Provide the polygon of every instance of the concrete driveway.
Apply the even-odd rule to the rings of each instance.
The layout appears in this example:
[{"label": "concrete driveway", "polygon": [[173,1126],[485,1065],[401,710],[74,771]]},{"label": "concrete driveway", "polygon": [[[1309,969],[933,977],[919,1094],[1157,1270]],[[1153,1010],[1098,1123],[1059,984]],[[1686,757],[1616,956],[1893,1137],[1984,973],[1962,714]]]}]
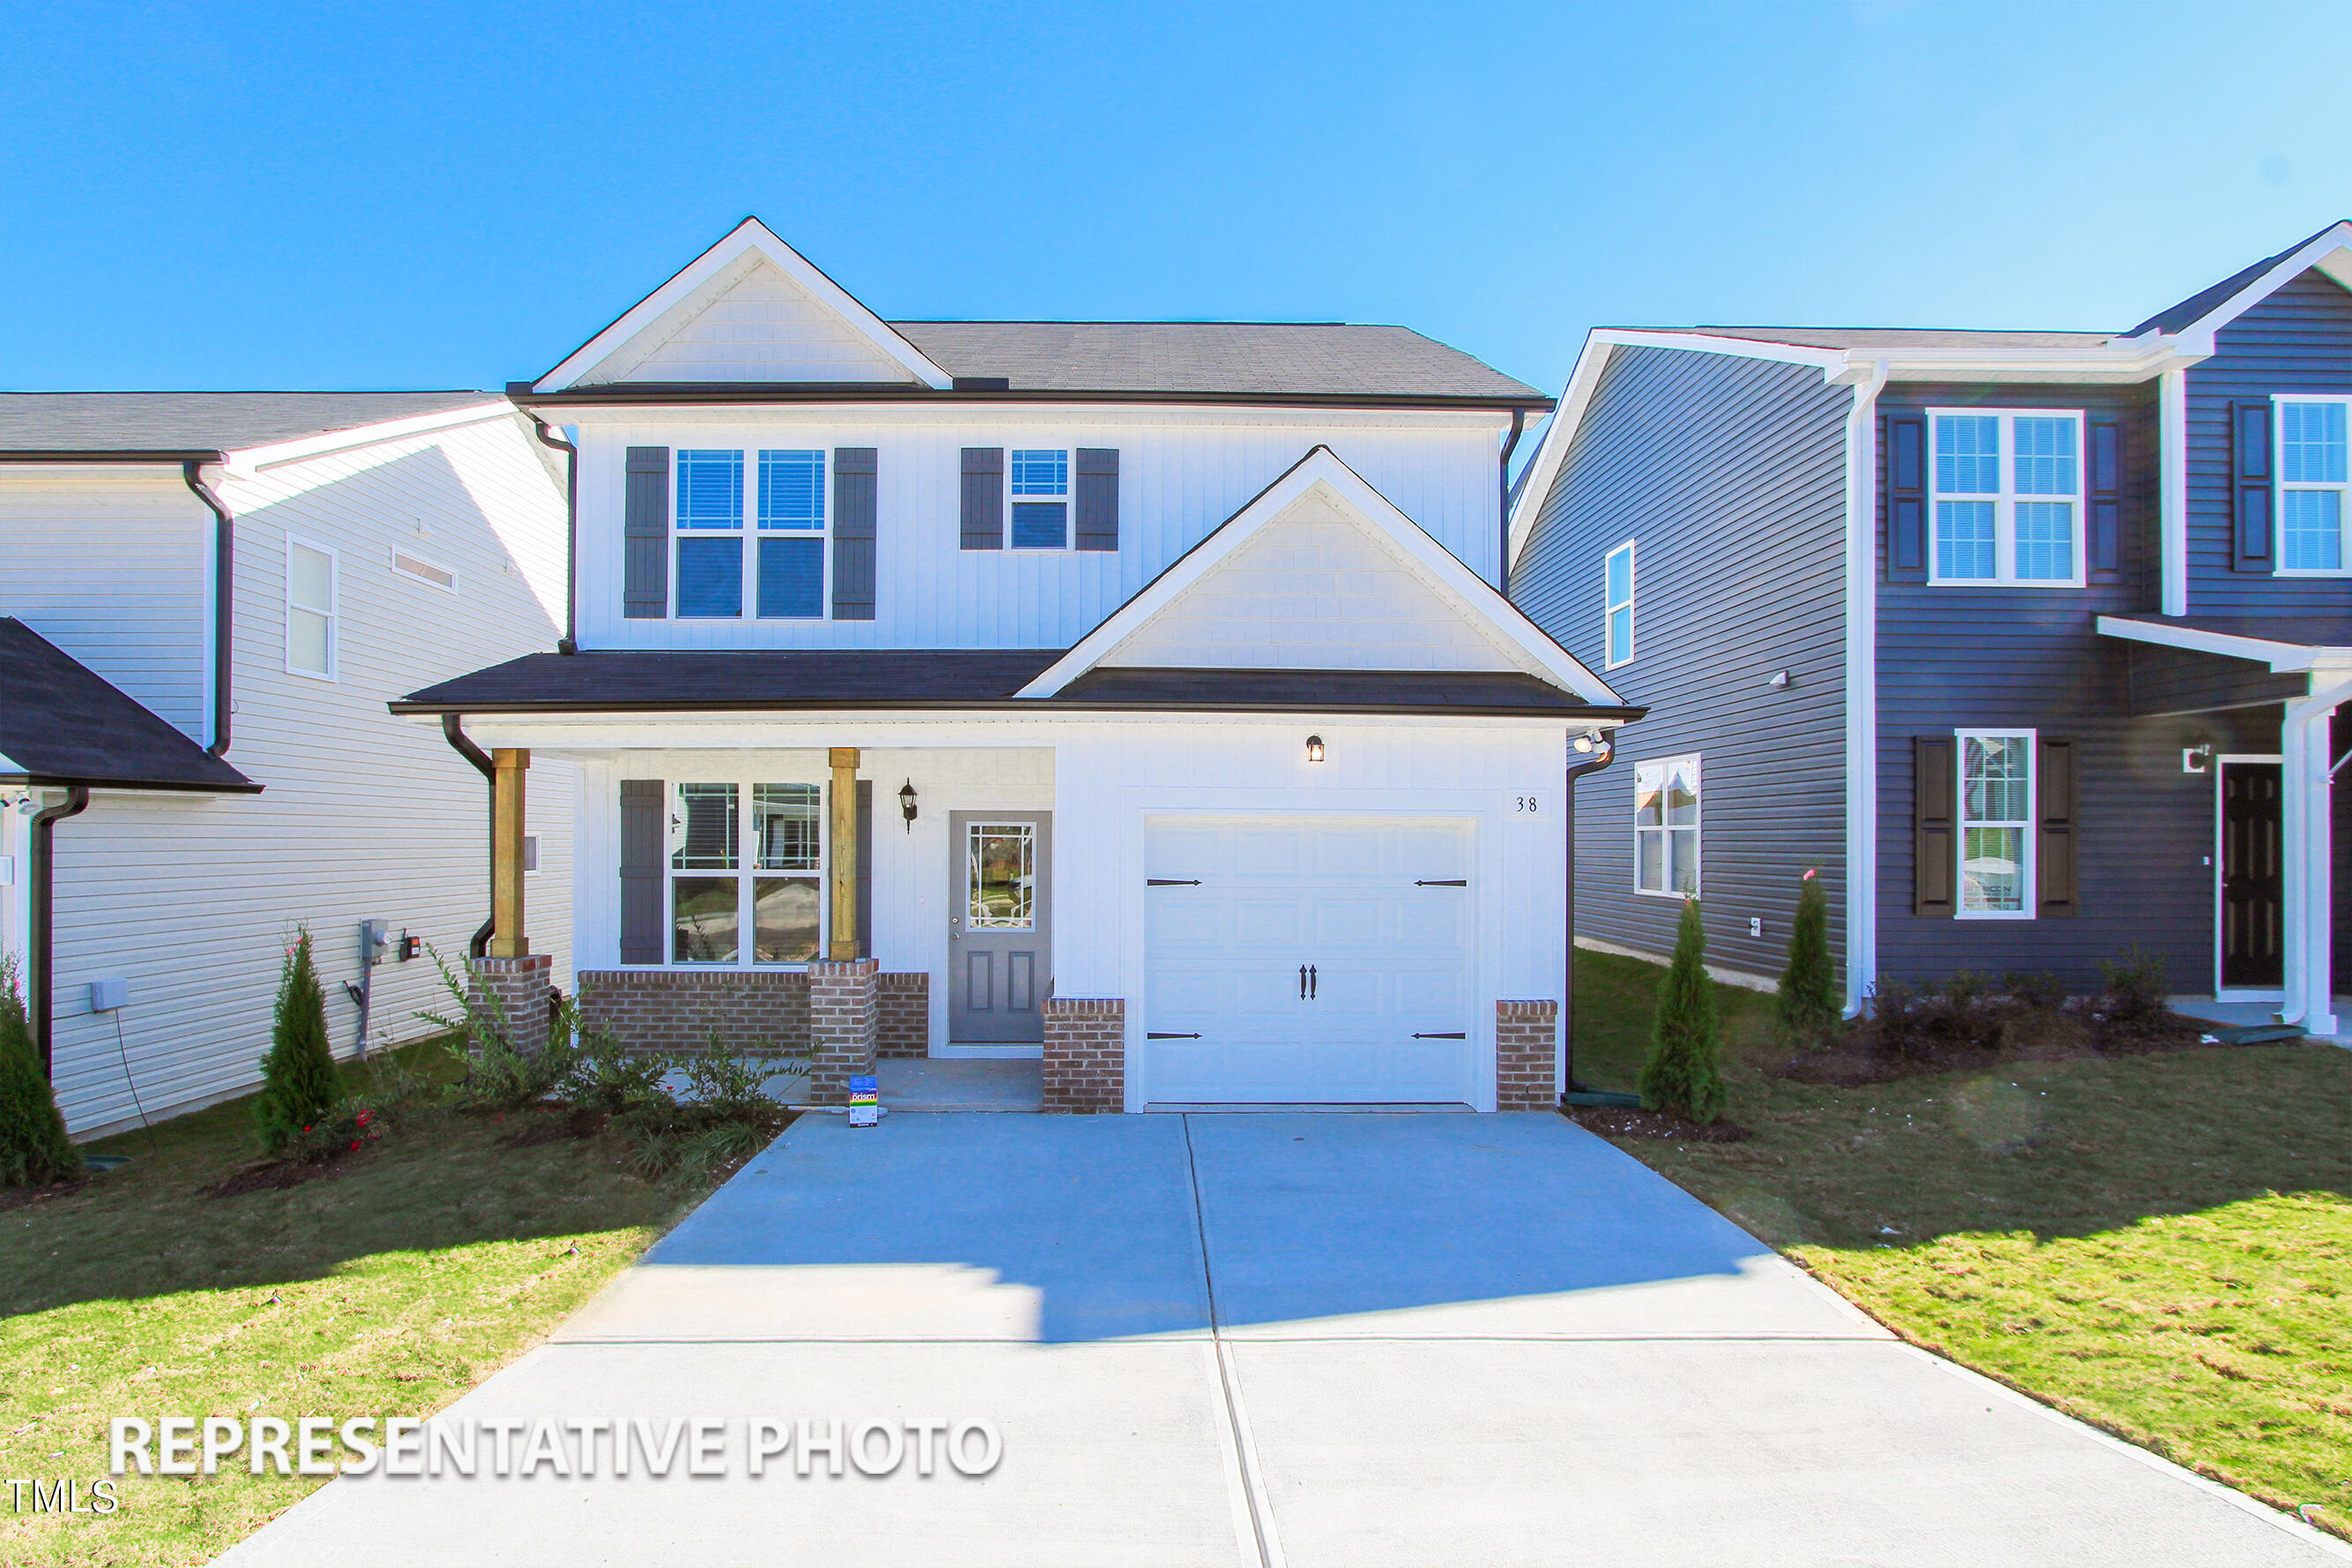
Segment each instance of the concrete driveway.
[{"label": "concrete driveway", "polygon": [[[335,1564],[1287,1564],[1294,1568],[1542,1564],[2305,1564],[2352,1561],[2340,1543],[1906,1346],[1669,1183],[1554,1115],[900,1116],[867,1131],[820,1115],[803,1119],[555,1336],[444,1414],[445,1422],[723,1419],[723,1475],[598,1474],[339,1479],[226,1557],[239,1567]],[[821,1447],[800,1476],[790,1450],[749,1474],[750,1422],[877,1424],[858,1468],[835,1478]],[[987,1458],[984,1421],[1001,1436],[1001,1458],[983,1476],[913,1462],[920,1432],[962,1427],[970,1468]],[[903,1459],[886,1470],[890,1437],[913,1422]]]}]

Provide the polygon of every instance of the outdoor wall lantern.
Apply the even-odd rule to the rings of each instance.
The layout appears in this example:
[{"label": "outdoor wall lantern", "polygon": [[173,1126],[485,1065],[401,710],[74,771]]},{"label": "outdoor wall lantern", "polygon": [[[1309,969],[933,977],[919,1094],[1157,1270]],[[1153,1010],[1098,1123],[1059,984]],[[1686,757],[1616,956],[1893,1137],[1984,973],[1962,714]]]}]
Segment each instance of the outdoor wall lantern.
[{"label": "outdoor wall lantern", "polygon": [[2181,749],[2182,773],[2189,774],[2207,774],[2214,750],[2210,742],[2200,743]]},{"label": "outdoor wall lantern", "polygon": [[907,826],[907,831],[910,836],[912,826],[918,817],[917,793],[909,778],[898,793],[903,819]]},{"label": "outdoor wall lantern", "polygon": [[1310,735],[1306,741],[1306,751],[1307,760],[1312,763],[1319,763],[1325,761],[1326,754],[1324,742],[1319,735]]},{"label": "outdoor wall lantern", "polygon": [[1574,749],[1580,753],[1590,753],[1594,750],[1598,736],[1598,731],[1588,729],[1585,732],[1576,737],[1573,742]]}]

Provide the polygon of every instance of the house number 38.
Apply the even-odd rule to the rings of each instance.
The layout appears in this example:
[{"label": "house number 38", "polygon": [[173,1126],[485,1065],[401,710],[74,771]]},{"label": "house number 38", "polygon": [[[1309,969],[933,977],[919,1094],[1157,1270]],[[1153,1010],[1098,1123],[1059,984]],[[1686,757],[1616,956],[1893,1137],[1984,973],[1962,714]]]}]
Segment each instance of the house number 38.
[{"label": "house number 38", "polygon": [[1519,814],[1533,814],[1538,811],[1538,796],[1523,795],[1516,796],[1516,812]]}]

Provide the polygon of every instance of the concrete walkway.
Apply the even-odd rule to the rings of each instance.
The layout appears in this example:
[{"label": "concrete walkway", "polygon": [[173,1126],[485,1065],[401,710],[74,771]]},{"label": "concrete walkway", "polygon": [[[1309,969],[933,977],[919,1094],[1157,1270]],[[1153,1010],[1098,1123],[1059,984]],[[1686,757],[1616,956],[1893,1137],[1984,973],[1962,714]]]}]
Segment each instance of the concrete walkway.
[{"label": "concrete walkway", "polygon": [[[724,1476],[561,1476],[337,1479],[228,1555],[230,1564],[717,1564],[1326,1565],[1736,1564],[2320,1564],[2352,1560],[2342,1544],[1908,1347],[1680,1190],[1555,1116],[1225,1115],[1071,1118],[946,1114],[894,1116],[872,1131],[807,1116],[556,1335],[444,1414],[444,1421],[717,1418],[730,1422]],[[885,1465],[887,1433],[870,1438],[868,1475],[796,1474],[788,1456],[751,1476],[742,1435],[757,1420],[993,1424],[1003,1455],[985,1476]]]}]

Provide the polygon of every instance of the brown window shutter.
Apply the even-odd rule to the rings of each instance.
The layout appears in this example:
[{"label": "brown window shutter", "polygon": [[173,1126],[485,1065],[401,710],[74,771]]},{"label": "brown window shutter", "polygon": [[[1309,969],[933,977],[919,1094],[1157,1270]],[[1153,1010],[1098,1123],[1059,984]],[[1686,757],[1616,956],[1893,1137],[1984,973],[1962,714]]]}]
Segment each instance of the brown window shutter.
[{"label": "brown window shutter", "polygon": [[2231,564],[2235,571],[2269,574],[2274,565],[2273,552],[2272,405],[2266,399],[2247,399],[2231,404],[2232,525]]},{"label": "brown window shutter", "polygon": [[2046,738],[2040,741],[2036,766],[2037,829],[2035,849],[2039,915],[2045,918],[2071,918],[2079,912],[2078,867],[2079,858],[2078,829],[2079,794],[2075,741]]},{"label": "brown window shutter", "polygon": [[624,618],[664,618],[668,615],[669,512],[670,449],[666,447],[632,447],[627,448],[625,500]]},{"label": "brown window shutter", "polygon": [[659,780],[624,780],[620,782],[621,899],[620,962],[632,964],[658,964],[665,961],[665,940],[666,782]]},{"label": "brown window shutter", "polygon": [[1890,412],[1883,421],[1883,446],[1886,480],[1886,576],[1888,581],[1923,583],[1928,580],[1927,420],[1922,412]]},{"label": "brown window shutter", "polygon": [[1955,913],[1956,843],[1954,820],[1957,808],[1955,773],[1956,741],[1950,736],[1920,736],[1914,739],[1914,914],[1922,916],[1950,917]]},{"label": "brown window shutter", "polygon": [[965,448],[961,450],[961,548],[964,550],[1002,550],[1003,546],[1003,493],[1004,451],[1001,448]]}]

